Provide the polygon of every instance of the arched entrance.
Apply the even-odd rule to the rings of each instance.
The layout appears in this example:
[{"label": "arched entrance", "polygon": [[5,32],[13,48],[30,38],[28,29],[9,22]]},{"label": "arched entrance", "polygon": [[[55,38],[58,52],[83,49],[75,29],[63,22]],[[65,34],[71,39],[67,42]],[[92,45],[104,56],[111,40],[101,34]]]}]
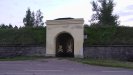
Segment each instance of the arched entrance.
[{"label": "arched entrance", "polygon": [[74,57],[74,40],[72,36],[70,34],[66,33],[61,33],[61,34],[57,36],[56,41],[56,56],[59,57]]},{"label": "arched entrance", "polygon": [[83,40],[84,35],[83,37],[84,33],[83,35],[84,31],[83,33],[84,29],[84,20],[82,18],[76,19],[68,19],[68,18],[66,19],[62,18],[64,19],[51,20],[47,20],[46,23],[47,24],[46,31],[46,56],[50,56],[54,57],[56,56],[60,57],[58,56],[63,57],[68,57],[83,58],[83,44],[84,38]]}]

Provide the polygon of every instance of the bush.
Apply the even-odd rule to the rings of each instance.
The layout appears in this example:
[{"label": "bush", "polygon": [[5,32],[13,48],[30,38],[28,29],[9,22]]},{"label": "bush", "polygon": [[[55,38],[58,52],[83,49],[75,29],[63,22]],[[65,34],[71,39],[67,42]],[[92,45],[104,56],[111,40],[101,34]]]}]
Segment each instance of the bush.
[{"label": "bush", "polygon": [[40,28],[27,28],[13,29],[0,29],[0,44],[3,45],[45,45],[45,40],[46,42],[45,38],[46,40],[46,28],[42,27]]},{"label": "bush", "polygon": [[84,44],[88,46],[91,45],[133,45],[133,37],[132,39],[133,35],[133,28],[131,27],[86,27],[84,31],[85,31],[85,32],[88,36],[88,38],[86,39],[84,43],[86,43]]},{"label": "bush", "polygon": [[[88,36],[89,37],[85,40],[84,44],[85,46],[96,45],[133,45],[133,27],[99,27],[95,26],[97,27],[85,27],[84,31]],[[0,45],[41,45],[45,46],[46,44],[46,27],[40,27],[38,28],[28,28],[12,29],[0,29]]]}]

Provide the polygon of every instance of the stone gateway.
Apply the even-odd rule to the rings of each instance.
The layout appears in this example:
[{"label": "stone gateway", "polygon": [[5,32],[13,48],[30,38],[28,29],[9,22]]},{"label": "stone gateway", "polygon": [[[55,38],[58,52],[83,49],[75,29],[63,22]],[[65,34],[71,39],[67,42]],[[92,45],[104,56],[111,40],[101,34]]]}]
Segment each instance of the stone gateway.
[{"label": "stone gateway", "polygon": [[84,32],[84,28],[83,23],[84,25],[84,20],[82,19],[58,19],[54,20],[47,20],[46,22],[47,26],[46,37],[47,35],[46,40],[46,56],[62,57],[70,57],[83,58],[83,45],[84,37],[83,39]]}]

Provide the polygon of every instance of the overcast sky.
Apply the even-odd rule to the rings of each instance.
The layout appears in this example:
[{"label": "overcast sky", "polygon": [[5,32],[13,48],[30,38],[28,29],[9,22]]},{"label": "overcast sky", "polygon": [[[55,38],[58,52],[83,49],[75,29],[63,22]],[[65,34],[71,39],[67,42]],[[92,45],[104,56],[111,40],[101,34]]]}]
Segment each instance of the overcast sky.
[{"label": "overcast sky", "polygon": [[[84,18],[85,22],[86,23],[90,23],[87,21],[91,19],[92,11],[92,7],[90,3],[93,0],[0,0],[0,24],[4,23],[5,24],[10,24],[19,26],[23,26],[23,19],[26,13],[27,8],[30,8],[31,10],[36,12],[39,9],[43,12],[44,20],[52,20],[57,18],[66,17],[80,18]],[[115,14],[119,15],[120,18],[119,18],[121,25],[129,26],[133,26],[133,0],[114,0],[114,1],[116,4],[114,11],[114,15]]]}]

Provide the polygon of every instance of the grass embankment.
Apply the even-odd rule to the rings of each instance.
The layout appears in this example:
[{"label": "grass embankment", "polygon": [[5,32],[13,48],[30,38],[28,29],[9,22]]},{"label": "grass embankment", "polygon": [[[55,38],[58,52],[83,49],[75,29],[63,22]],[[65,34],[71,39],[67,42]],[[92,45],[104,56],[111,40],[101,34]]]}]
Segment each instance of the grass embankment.
[{"label": "grass embankment", "polygon": [[[84,44],[85,46],[96,45],[133,45],[133,27],[88,27],[84,29],[84,31],[88,36],[89,37],[85,40]],[[46,42],[46,27],[41,27],[39,28],[28,28],[12,29],[0,29],[0,45],[41,45],[45,46]],[[50,35],[52,35],[51,33]]]},{"label": "grass embankment", "polygon": [[86,64],[92,65],[103,66],[108,67],[112,67],[125,68],[133,69],[133,62],[122,61],[114,60],[109,60],[95,59],[69,59],[71,60],[79,62]]},{"label": "grass embankment", "polygon": [[87,46],[94,45],[133,45],[133,37],[132,39],[133,35],[133,27],[88,27],[84,29],[84,31],[88,36],[89,37],[85,40],[85,44],[83,44]]},{"label": "grass embankment", "polygon": [[0,29],[0,45],[10,45],[8,46],[13,45],[41,45],[45,46],[46,36],[46,27],[42,27],[38,28],[27,28],[13,29]]}]

